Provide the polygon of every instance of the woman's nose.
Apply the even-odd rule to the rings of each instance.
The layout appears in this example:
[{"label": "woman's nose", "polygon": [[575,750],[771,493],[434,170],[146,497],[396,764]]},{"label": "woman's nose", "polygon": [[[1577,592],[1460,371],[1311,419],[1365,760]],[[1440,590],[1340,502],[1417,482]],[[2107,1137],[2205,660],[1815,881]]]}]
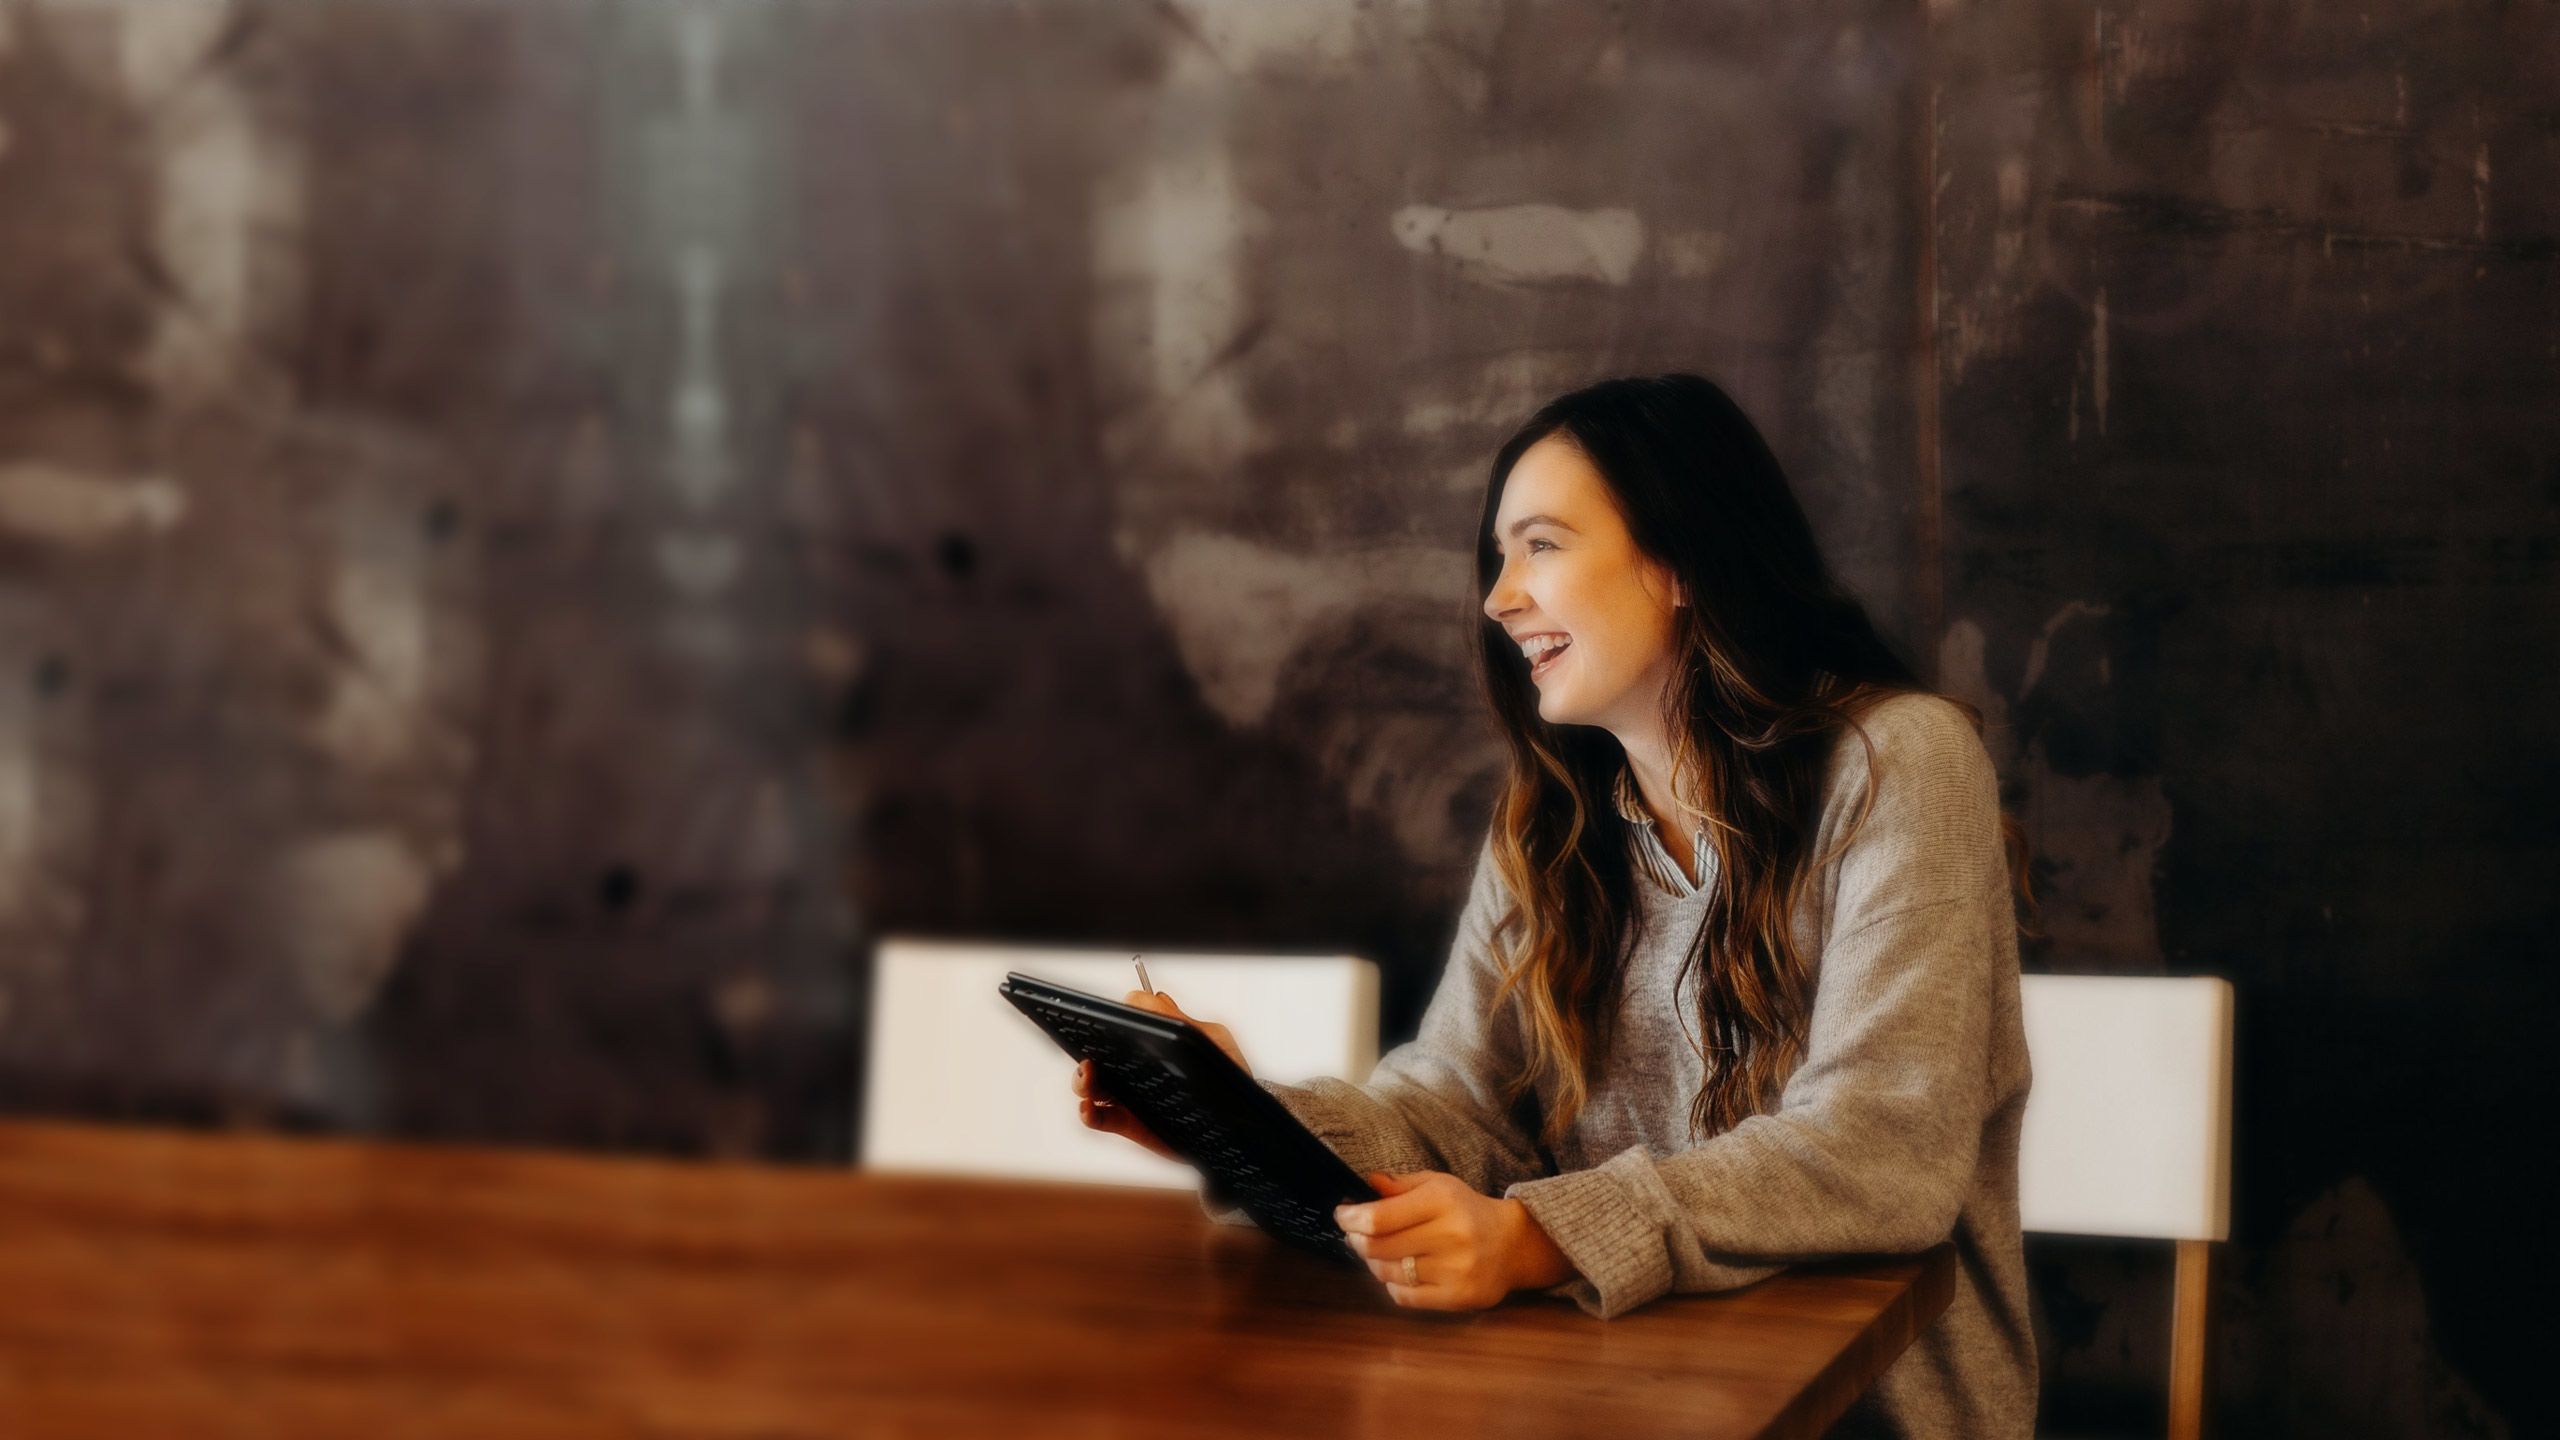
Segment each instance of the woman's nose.
[{"label": "woman's nose", "polygon": [[1484,603],[1483,610],[1487,617],[1500,624],[1506,616],[1521,609],[1521,598],[1516,587],[1510,580],[1510,567],[1506,564],[1496,577]]}]

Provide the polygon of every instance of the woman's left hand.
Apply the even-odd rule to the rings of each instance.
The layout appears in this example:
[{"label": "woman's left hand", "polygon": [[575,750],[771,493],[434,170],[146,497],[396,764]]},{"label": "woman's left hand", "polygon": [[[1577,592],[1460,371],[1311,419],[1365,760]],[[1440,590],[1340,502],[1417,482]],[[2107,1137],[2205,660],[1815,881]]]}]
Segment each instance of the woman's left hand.
[{"label": "woman's left hand", "polygon": [[[1496,1305],[1513,1289],[1559,1284],[1574,1272],[1520,1202],[1480,1195],[1455,1176],[1440,1171],[1396,1175],[1372,1173],[1366,1177],[1383,1199],[1338,1207],[1334,1214],[1349,1243],[1400,1307],[1467,1311]],[[1415,1283],[1406,1284],[1404,1259],[1413,1256]]]}]

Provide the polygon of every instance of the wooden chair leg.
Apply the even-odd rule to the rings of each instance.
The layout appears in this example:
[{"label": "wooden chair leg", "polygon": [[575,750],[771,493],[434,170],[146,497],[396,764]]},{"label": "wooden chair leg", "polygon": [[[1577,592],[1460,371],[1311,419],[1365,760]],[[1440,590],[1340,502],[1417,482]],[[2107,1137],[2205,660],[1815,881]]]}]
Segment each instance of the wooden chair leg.
[{"label": "wooden chair leg", "polygon": [[2169,1440],[2201,1440],[2206,1396],[2206,1345],[2211,1243],[2206,1241],[2179,1240],[2176,1253],[2170,1364]]}]

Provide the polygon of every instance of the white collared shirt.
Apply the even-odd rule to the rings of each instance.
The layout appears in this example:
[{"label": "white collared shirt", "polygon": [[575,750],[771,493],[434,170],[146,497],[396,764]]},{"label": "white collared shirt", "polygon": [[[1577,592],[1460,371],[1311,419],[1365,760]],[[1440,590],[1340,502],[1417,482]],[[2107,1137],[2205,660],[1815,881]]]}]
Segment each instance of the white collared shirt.
[{"label": "white collared shirt", "polygon": [[1690,844],[1696,875],[1685,873],[1663,844],[1655,818],[1645,807],[1630,767],[1622,766],[1615,785],[1615,802],[1618,812],[1635,830],[1637,857],[1652,880],[1675,896],[1694,896],[1711,882],[1715,859],[1703,821],[1693,832]]}]

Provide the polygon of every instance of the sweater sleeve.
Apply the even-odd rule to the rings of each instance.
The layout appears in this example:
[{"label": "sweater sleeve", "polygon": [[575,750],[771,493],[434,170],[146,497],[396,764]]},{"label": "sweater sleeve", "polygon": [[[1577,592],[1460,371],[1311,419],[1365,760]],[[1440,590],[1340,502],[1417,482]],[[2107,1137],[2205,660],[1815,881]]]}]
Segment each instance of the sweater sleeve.
[{"label": "sweater sleeve", "polygon": [[[1971,1182],[1990,1105],[1991,1021],[1996,967],[2016,963],[1997,926],[2015,926],[2002,859],[1997,779],[1979,740],[1955,708],[1935,699],[1920,716],[1877,727],[1875,806],[1838,864],[1804,1059],[1783,1085],[1777,1108],[1667,1157],[1634,1145],[1592,1168],[1510,1186],[1578,1274],[1553,1290],[1594,1315],[1611,1318],[1669,1291],[1713,1291],[1748,1284],[1792,1264],[1841,1255],[1916,1252],[1949,1238]],[[1856,813],[1863,785],[1834,785],[1815,858],[1837,845],[1837,826]]]},{"label": "sweater sleeve", "polygon": [[[1534,1125],[1501,1101],[1499,1083],[1523,1064],[1515,1003],[1507,998],[1498,1017],[1490,1004],[1500,977],[1492,930],[1508,901],[1488,840],[1480,852],[1447,962],[1416,1037],[1382,1057],[1364,1084],[1322,1077],[1297,1086],[1264,1080],[1262,1085],[1358,1173],[1445,1170],[1483,1194],[1552,1170],[1527,1132]],[[1224,1223],[1251,1223],[1204,1187],[1204,1210]]]}]

